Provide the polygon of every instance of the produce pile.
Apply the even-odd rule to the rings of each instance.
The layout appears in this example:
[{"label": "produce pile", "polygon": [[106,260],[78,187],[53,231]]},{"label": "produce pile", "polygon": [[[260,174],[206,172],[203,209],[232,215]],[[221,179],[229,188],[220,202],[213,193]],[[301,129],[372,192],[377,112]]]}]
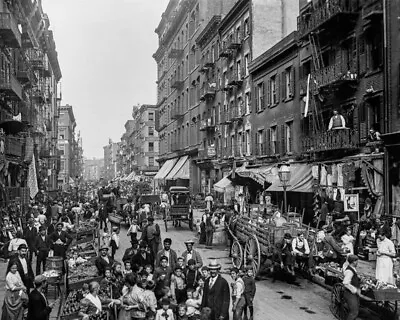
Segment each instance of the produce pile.
[{"label": "produce pile", "polygon": [[75,226],[74,231],[78,233],[94,231],[97,229],[98,223],[94,220],[89,220],[85,221],[79,221],[79,225]]},{"label": "produce pile", "polygon": [[43,276],[47,277],[45,278],[50,278],[57,277],[61,275],[60,271],[56,270],[46,270],[48,271],[44,271]]},{"label": "produce pile", "polygon": [[70,284],[82,280],[82,279],[91,278],[97,277],[98,274],[96,266],[90,263],[85,263],[83,264],[78,266],[74,269],[70,271],[68,276],[69,282]]}]

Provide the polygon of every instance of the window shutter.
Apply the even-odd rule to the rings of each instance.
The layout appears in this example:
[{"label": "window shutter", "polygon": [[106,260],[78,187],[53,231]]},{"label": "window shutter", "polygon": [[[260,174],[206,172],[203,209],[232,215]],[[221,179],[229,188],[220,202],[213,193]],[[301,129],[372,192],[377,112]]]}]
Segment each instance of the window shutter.
[{"label": "window shutter", "polygon": [[280,151],[279,153],[283,155],[286,154],[286,130],[285,125],[281,125],[280,127],[281,131],[280,136],[281,142]]},{"label": "window shutter", "polygon": [[270,133],[271,129],[269,128],[268,127],[265,131],[265,146],[264,155],[270,155],[271,153],[271,143],[270,139],[271,131]]},{"label": "window shutter", "polygon": [[292,98],[294,97],[295,93],[295,78],[296,74],[295,70],[295,66],[292,66],[290,70],[291,76],[289,97]]},{"label": "window shutter", "polygon": [[269,108],[271,105],[271,80],[269,79],[268,78],[266,91],[267,95],[266,98],[267,102],[266,103]]},{"label": "window shutter", "polygon": [[264,111],[266,104],[265,100],[266,98],[265,93],[266,93],[264,81],[262,83],[262,105],[260,106],[262,111],[263,109]]},{"label": "window shutter", "polygon": [[287,93],[286,90],[287,90],[286,83],[286,72],[288,71],[283,71],[281,74],[281,97],[282,101],[285,101]]},{"label": "window shutter", "polygon": [[257,113],[259,109],[259,104],[258,106],[259,102],[258,95],[259,94],[258,91],[258,86],[254,86],[254,96],[255,100],[254,98],[255,113]]},{"label": "window shutter", "polygon": [[276,99],[275,104],[279,104],[280,96],[281,85],[280,74],[276,74],[275,82],[276,84],[276,89],[275,87],[276,95]]}]

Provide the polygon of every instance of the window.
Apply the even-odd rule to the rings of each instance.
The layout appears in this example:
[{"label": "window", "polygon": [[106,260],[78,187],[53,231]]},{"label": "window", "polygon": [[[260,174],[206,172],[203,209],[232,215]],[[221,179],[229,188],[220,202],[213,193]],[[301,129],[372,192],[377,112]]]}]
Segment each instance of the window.
[{"label": "window", "polygon": [[245,151],[246,155],[250,155],[251,154],[250,145],[251,141],[250,134],[250,130],[246,130],[245,139],[246,142],[245,146],[246,150]]},{"label": "window", "polygon": [[245,113],[248,114],[250,113],[251,107],[250,109],[251,105],[251,93],[250,91],[245,93]]},{"label": "window", "polygon": [[276,75],[270,78],[270,84],[269,88],[270,98],[270,104],[273,105],[277,104],[278,102],[276,86]]},{"label": "window", "polygon": [[262,111],[264,108],[264,84],[265,83],[261,82],[257,84],[256,93],[257,94],[256,101],[256,108],[257,112]]},{"label": "window", "polygon": [[149,142],[148,149],[149,152],[154,152],[154,142]]},{"label": "window", "polygon": [[248,18],[244,20],[244,35],[245,37],[250,34],[249,18],[248,20]]},{"label": "window", "polygon": [[154,166],[154,157],[149,157],[148,160],[148,165],[150,166]]},{"label": "window", "polygon": [[273,126],[272,128],[271,126],[270,137],[270,142],[271,152],[272,154],[276,154],[278,150],[277,149],[277,126]]},{"label": "window", "polygon": [[237,43],[241,43],[241,39],[242,41],[241,37],[242,37],[240,26],[238,28],[237,26],[236,33],[236,39]]},{"label": "window", "polygon": [[286,135],[285,133],[286,139],[286,144],[285,142],[286,148],[286,153],[291,153],[293,150],[292,142],[293,130],[293,121],[291,121],[286,123]]},{"label": "window", "polygon": [[238,79],[239,81],[242,77],[241,62],[239,59],[236,63],[237,81]]},{"label": "window", "polygon": [[244,64],[245,62],[244,69],[244,76],[248,76],[249,75],[249,71],[248,66],[249,68],[249,54],[246,54],[244,58]]},{"label": "window", "polygon": [[154,121],[154,113],[153,112],[149,112],[148,116],[149,120],[150,121]]},{"label": "window", "polygon": [[294,71],[293,67],[289,67],[284,71],[282,76],[283,81],[282,86],[282,99],[284,100],[293,98],[294,92]]},{"label": "window", "polygon": [[148,135],[150,136],[154,136],[154,127],[149,126],[148,129]]},{"label": "window", "polygon": [[256,155],[263,155],[264,153],[263,143],[264,131],[263,129],[257,131],[256,142]]},{"label": "window", "polygon": [[62,160],[60,162],[60,171],[65,171],[65,162],[66,161]]}]

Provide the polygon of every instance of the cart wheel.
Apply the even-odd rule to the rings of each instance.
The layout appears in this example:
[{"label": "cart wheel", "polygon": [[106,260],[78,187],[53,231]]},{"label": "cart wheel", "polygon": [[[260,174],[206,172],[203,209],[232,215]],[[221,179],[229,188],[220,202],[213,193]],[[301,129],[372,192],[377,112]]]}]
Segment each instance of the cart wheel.
[{"label": "cart wheel", "polygon": [[348,310],[346,302],[345,302],[343,294],[344,294],[344,287],[342,283],[338,283],[333,286],[331,294],[331,299],[330,310],[331,312],[337,319],[342,320],[346,319],[347,313],[348,315]]},{"label": "cart wheel", "polygon": [[252,234],[247,240],[245,246],[245,264],[250,263],[253,269],[254,276],[256,276],[260,270],[261,256],[260,244],[256,236]]},{"label": "cart wheel", "polygon": [[239,269],[241,268],[243,261],[243,250],[239,242],[240,241],[235,240],[232,245],[231,249],[232,261],[233,266]]}]

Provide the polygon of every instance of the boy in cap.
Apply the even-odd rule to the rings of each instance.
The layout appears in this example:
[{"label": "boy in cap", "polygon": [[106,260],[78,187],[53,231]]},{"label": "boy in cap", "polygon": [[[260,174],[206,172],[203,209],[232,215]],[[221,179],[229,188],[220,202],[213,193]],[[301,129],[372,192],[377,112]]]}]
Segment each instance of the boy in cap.
[{"label": "boy in cap", "polygon": [[98,273],[100,276],[104,276],[107,268],[112,268],[114,261],[114,259],[108,255],[109,248],[107,246],[103,246],[100,248],[100,252],[98,257],[96,258],[95,262],[96,268],[97,266]]},{"label": "boy in cap", "polygon": [[[246,272],[242,279],[243,279],[244,285],[244,296],[245,300],[244,313],[244,319],[254,320],[253,319],[253,315],[254,311],[253,306],[253,301],[255,296],[256,290],[256,284],[255,282],[253,268],[250,266],[246,266],[245,271]],[[247,307],[249,310],[250,316],[248,319],[247,316]]]},{"label": "boy in cap", "polygon": [[113,230],[111,237],[110,246],[112,251],[111,252],[111,256],[113,260],[115,256],[115,254],[120,245],[120,241],[119,232],[120,232],[119,227],[115,226],[111,229]]},{"label": "boy in cap", "polygon": [[166,256],[168,259],[168,267],[169,265],[173,271],[177,263],[177,254],[171,247],[172,242],[171,238],[165,238],[163,242],[164,246],[164,248],[157,253],[155,266],[157,267],[160,266],[160,260],[162,256]]}]

